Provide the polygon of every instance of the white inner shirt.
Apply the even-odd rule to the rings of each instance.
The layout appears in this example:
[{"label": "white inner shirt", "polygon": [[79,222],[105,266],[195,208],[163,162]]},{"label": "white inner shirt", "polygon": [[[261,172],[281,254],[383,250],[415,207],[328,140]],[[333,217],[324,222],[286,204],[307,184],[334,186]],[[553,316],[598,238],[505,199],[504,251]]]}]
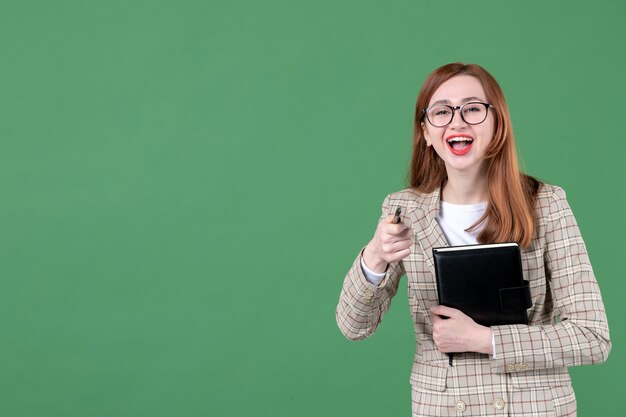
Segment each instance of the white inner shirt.
[{"label": "white inner shirt", "polygon": [[477,244],[477,237],[482,228],[482,225],[469,232],[465,230],[474,224],[484,214],[487,207],[487,202],[483,202],[475,204],[466,205],[452,204],[441,200],[439,215],[438,213],[437,220],[450,246]]}]

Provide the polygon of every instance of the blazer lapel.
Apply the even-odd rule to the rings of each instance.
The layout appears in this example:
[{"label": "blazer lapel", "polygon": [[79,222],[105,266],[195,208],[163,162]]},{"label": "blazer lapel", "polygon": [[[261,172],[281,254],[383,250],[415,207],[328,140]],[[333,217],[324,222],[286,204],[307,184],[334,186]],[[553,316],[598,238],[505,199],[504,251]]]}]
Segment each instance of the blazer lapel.
[{"label": "blazer lapel", "polygon": [[437,217],[440,207],[440,189],[438,189],[426,196],[423,201],[417,204],[407,212],[406,217],[410,222],[416,234],[416,242],[421,248],[425,255],[428,266],[433,274],[435,273],[432,251],[433,248],[439,247],[450,246],[449,245],[437,221]]}]

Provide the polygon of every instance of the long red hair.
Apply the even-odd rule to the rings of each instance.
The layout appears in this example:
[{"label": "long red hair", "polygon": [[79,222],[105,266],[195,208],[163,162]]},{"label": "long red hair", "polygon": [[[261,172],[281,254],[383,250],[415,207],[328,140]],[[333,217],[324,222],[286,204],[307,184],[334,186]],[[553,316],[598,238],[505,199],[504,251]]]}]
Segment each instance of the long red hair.
[{"label": "long red hair", "polygon": [[413,148],[409,174],[410,185],[420,192],[429,193],[442,186],[447,179],[445,164],[432,148],[427,146],[421,124],[424,122],[424,111],[436,90],[445,82],[454,76],[467,75],[476,77],[481,83],[485,91],[487,101],[494,106],[493,112],[495,121],[494,136],[485,155],[487,167],[488,205],[485,213],[470,230],[483,223],[483,227],[477,238],[480,243],[517,242],[523,247],[528,247],[532,239],[535,225],[534,202],[540,182],[520,171],[511,124],[510,116],[503,92],[495,79],[484,68],[474,64],[450,63],[439,68],[429,75],[424,83],[416,101]]}]

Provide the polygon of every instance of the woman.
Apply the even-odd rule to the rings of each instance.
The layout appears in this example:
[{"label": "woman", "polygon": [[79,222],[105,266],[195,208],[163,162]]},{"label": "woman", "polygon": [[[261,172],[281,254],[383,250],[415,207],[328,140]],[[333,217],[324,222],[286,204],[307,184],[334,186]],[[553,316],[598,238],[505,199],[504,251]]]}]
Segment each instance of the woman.
[{"label": "woman", "polygon": [[[360,253],[345,278],[337,310],[337,322],[343,334],[351,340],[365,339],[375,331],[397,290],[401,276],[407,275],[410,311],[413,319],[417,346],[411,375],[413,416],[482,416],[493,415],[524,416],[572,416],[576,414],[576,403],[567,367],[605,362],[610,350],[609,331],[602,299],[578,227],[561,188],[541,183],[519,171],[509,113],[503,93],[494,78],[480,66],[452,63],[437,69],[428,77],[419,94],[416,105],[413,152],[410,168],[410,188],[390,195],[384,200],[381,218],[373,238]],[[480,326],[459,310],[438,305],[432,254],[433,247],[495,242],[516,242],[521,246],[524,278],[529,280],[533,305],[528,311],[529,325]],[[402,221],[396,224],[393,214],[399,206],[402,211]],[[465,352],[454,354],[454,362],[449,361],[446,353]]]}]

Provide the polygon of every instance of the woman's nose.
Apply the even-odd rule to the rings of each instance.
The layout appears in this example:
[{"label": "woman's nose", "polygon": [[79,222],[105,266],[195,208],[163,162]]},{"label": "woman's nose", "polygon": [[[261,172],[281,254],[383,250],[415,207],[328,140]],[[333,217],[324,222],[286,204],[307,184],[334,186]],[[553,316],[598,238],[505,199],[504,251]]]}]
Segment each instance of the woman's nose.
[{"label": "woman's nose", "polygon": [[467,124],[463,119],[461,116],[460,110],[458,109],[453,112],[453,116],[452,119],[450,123],[450,127],[456,128],[460,128],[468,126],[467,125]]}]

